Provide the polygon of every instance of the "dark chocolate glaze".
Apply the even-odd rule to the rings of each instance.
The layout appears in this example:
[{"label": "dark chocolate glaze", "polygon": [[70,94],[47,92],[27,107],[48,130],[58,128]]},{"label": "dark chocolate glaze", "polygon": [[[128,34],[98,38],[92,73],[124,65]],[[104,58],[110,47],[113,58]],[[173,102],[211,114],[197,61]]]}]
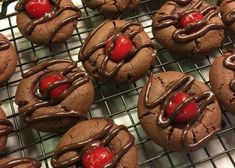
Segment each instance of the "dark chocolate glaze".
[{"label": "dark chocolate glaze", "polygon": [[[100,133],[88,139],[81,142],[74,143],[63,147],[55,151],[53,155],[52,156],[51,162],[53,167],[56,168],[61,168],[79,164],[79,163],[84,152],[96,146],[108,146],[112,139],[116,137],[119,132],[123,130],[129,133],[129,138],[128,143],[121,148],[114,156],[111,162],[105,165],[104,168],[114,168],[117,163],[123,156],[125,154],[130,150],[133,145],[134,147],[134,140],[135,142],[133,135],[130,134],[125,126],[121,125],[111,130],[114,124],[112,119],[106,118],[102,118],[102,119],[107,121],[107,124]],[[69,152],[75,152],[76,154],[72,157],[68,159],[60,161],[59,160],[60,157]]]},{"label": "dark chocolate glaze", "polygon": [[13,126],[11,122],[9,120],[5,119],[0,119],[0,126],[7,126],[1,129],[0,130],[0,136],[2,136],[10,134],[13,130]]},{"label": "dark chocolate glaze", "polygon": [[153,76],[152,76],[148,82],[147,89],[145,95],[145,106],[148,108],[154,108],[161,105],[161,109],[159,114],[157,117],[157,126],[164,128],[171,126],[175,119],[186,105],[193,101],[194,101],[198,104],[197,115],[196,117],[191,119],[185,126],[183,129],[183,132],[181,136],[181,141],[186,149],[189,150],[193,150],[195,147],[200,146],[204,143],[211,137],[215,134],[220,130],[220,128],[216,128],[210,133],[206,136],[197,142],[189,145],[187,136],[189,131],[191,127],[196,121],[200,122],[203,116],[205,108],[215,101],[215,95],[210,91],[205,91],[201,93],[198,95],[192,96],[183,101],[174,111],[170,117],[169,118],[165,118],[165,110],[172,98],[177,92],[186,92],[190,89],[193,84],[195,80],[192,76],[185,75],[170,86],[168,90],[159,97],[154,100],[155,101],[150,102],[149,97],[152,84]]},{"label": "dark chocolate glaze", "polygon": [[[111,38],[112,43],[105,53],[104,52],[104,57],[102,61],[101,66],[99,69],[97,69],[98,74],[106,78],[110,78],[114,76],[124,64],[132,59],[138,52],[144,48],[152,48],[154,51],[154,47],[152,43],[149,43],[143,44],[138,48],[133,49],[133,51],[129,52],[126,56],[125,55],[121,61],[117,62],[116,66],[114,67],[112,71],[108,72],[107,69],[108,62],[110,61],[109,56],[115,44],[115,40],[122,34],[125,33],[128,28],[132,26],[139,26],[139,30],[134,31],[127,35],[130,40],[131,40],[139,33],[143,31],[143,28],[141,24],[134,22],[128,22],[121,28],[119,30],[115,29],[115,32],[111,32],[114,33],[110,35],[110,40]],[[105,47],[106,41],[97,44],[86,52],[85,54],[84,51],[88,43],[91,39],[94,34],[104,25],[109,21],[106,21],[99,26],[91,32],[91,33],[87,38],[82,47],[79,54],[79,58],[81,61],[85,61],[89,60],[89,57],[96,51]],[[113,22],[115,26],[115,21],[113,21]]]},{"label": "dark chocolate glaze", "polygon": [[235,9],[232,9],[232,10],[227,13],[227,14],[222,17],[224,22],[227,24],[232,24],[235,20]]},{"label": "dark chocolate glaze", "polygon": [[[217,0],[217,4],[218,6],[221,5],[222,2],[226,0]],[[227,4],[235,1],[233,0],[229,0],[225,2]]]},{"label": "dark chocolate glaze", "polygon": [[0,40],[0,51],[2,51],[8,49],[10,46],[10,42],[5,40]]},{"label": "dark chocolate glaze", "polygon": [[[73,117],[84,119],[86,119],[85,115],[81,114],[78,112],[73,111],[56,113],[55,114],[51,114],[35,117],[31,117],[34,112],[34,111],[40,108],[56,105],[62,101],[68,96],[76,89],[90,80],[89,76],[86,72],[82,72],[72,71],[77,67],[77,63],[73,61],[67,60],[50,60],[52,61],[45,62],[33,68],[25,74],[23,74],[23,78],[27,78],[46,69],[50,66],[61,63],[68,63],[69,65],[63,69],[59,71],[48,71],[39,76],[34,83],[35,83],[35,86],[32,86],[32,92],[33,94],[39,101],[36,103],[27,107],[22,108],[23,110],[23,115],[22,117],[25,122],[35,122],[54,118]],[[40,92],[39,85],[40,79],[48,75],[52,74],[53,73],[60,73],[64,76],[68,75],[65,79],[54,83],[49,86],[43,95]],[[50,92],[55,88],[64,84],[70,84],[69,88],[64,91],[61,95],[56,98],[52,99],[50,99]]]},{"label": "dark chocolate glaze", "polygon": [[[177,12],[177,8],[180,8],[178,7],[182,5],[176,1],[175,8],[172,12],[171,14],[165,14],[161,16],[156,18],[153,22],[153,28],[156,29],[162,29],[171,26],[175,26],[179,24],[180,18],[184,15],[193,11],[198,11],[197,9],[201,7],[203,3],[203,0],[197,0],[199,1],[189,7],[187,7],[188,2],[186,5],[187,8],[182,12]],[[191,5],[192,1],[192,0],[190,0],[189,2]],[[183,4],[182,6],[184,6]]]},{"label": "dark chocolate glaze", "polygon": [[[225,58],[223,62],[224,66],[229,69],[235,71],[235,54],[233,53],[231,53],[231,55]],[[230,82],[230,86],[229,84],[231,90],[234,92],[235,92],[235,79],[234,79]]]},{"label": "dark chocolate glaze", "polygon": [[[198,38],[203,36],[207,33],[212,30],[220,29],[224,29],[224,25],[220,24],[210,23],[210,19],[217,15],[218,15],[219,11],[218,7],[215,5],[210,5],[201,10],[197,8],[200,8],[203,2],[204,1],[200,0],[196,4],[192,6],[188,9],[181,13],[173,13],[169,15],[166,15],[160,16],[154,20],[153,24],[153,28],[158,30],[173,26],[176,28],[172,36],[175,41],[180,42],[187,42],[192,41]],[[182,17],[187,14],[191,13],[192,12],[200,12],[204,17],[205,18],[200,21],[189,25],[185,28],[178,28],[179,23]],[[176,3],[176,9],[178,5]]]},{"label": "dark chocolate glaze", "polygon": [[[48,22],[54,19],[60,15],[65,11],[67,10],[71,10],[76,12],[76,14],[69,17],[63,20],[62,22],[55,26],[54,30],[50,33],[49,39],[48,43],[51,42],[56,34],[61,28],[67,24],[76,20],[81,16],[81,13],[79,8],[75,6],[60,6],[61,0],[55,1],[57,0],[51,0],[52,5],[53,3],[54,8],[51,12],[44,15],[43,17],[36,19],[31,20],[25,27],[23,31],[23,34],[28,35],[30,35],[36,27],[37,26],[44,23]],[[20,0],[15,7],[16,11],[23,11],[24,9],[24,7],[28,0]]]},{"label": "dark chocolate glaze", "polygon": [[12,159],[8,161],[3,164],[0,164],[0,167],[3,168],[13,168],[17,166],[20,166],[26,164],[30,164],[28,168],[39,168],[41,167],[41,163],[38,161],[34,159],[30,158],[15,158],[17,159]]},{"label": "dark chocolate glaze", "polygon": [[178,4],[182,5],[186,5],[190,3],[192,0],[172,0],[174,1]]}]

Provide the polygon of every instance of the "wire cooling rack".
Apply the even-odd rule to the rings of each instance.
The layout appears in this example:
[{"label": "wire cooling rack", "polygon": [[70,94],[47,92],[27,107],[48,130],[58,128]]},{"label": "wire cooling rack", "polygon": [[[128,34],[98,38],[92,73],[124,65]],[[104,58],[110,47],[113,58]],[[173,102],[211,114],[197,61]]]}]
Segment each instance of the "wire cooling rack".
[{"label": "wire cooling rack", "polygon": [[[9,38],[15,46],[19,56],[17,70],[13,77],[6,83],[0,87],[0,95],[1,105],[14,125],[14,132],[9,135],[7,147],[3,156],[32,157],[41,161],[43,168],[50,168],[50,158],[57,143],[61,135],[49,133],[43,133],[30,128],[21,121],[18,114],[17,106],[15,103],[15,92],[18,84],[21,79],[21,74],[31,67],[35,65],[34,59],[37,55],[40,61],[48,59],[66,58],[78,61],[78,65],[81,66],[77,56],[83,42],[91,30],[105,20],[105,16],[96,11],[91,10],[81,3],[81,1],[75,2],[80,8],[82,12],[82,18],[79,19],[77,28],[74,32],[72,37],[65,42],[57,45],[45,46],[41,46],[33,44],[28,41],[20,34],[16,25],[16,17],[14,11],[15,0],[12,0],[3,2],[0,24],[0,32]],[[148,77],[147,76],[132,84],[120,85],[111,84],[107,85],[94,80],[96,95],[95,100],[89,112],[89,116],[103,116],[112,117],[116,123],[126,125],[131,133],[136,137],[136,146],[138,150],[139,164],[139,168],[168,168],[173,167],[177,168],[186,167],[196,167],[209,168],[213,167],[224,168],[230,168],[235,167],[235,116],[223,112],[223,119],[227,125],[203,148],[196,152],[179,154],[174,152],[168,151],[153,143],[143,130],[138,120],[136,104],[141,89]],[[235,47],[234,38],[227,33],[223,46],[212,53],[203,57],[191,57],[183,58],[173,55],[154,41],[151,31],[151,21],[152,17],[156,11],[164,1],[160,0],[142,0],[138,8],[121,16],[121,18],[128,20],[134,20],[142,23],[146,32],[147,32],[158,49],[158,55],[155,66],[150,70],[154,73],[157,72],[173,70],[191,74],[197,79],[209,85],[208,72],[214,58],[225,51],[226,49]]]}]

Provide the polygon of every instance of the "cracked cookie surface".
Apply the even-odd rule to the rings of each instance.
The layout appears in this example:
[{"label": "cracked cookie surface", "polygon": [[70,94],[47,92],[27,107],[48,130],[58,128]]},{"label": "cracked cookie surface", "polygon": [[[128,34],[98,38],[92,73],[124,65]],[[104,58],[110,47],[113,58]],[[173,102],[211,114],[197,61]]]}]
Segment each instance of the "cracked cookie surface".
[{"label": "cracked cookie surface", "polygon": [[0,85],[9,80],[11,76],[12,76],[16,69],[17,63],[17,54],[14,47],[13,46],[10,42],[4,35],[0,34]]},{"label": "cracked cookie surface", "polygon": [[[82,61],[83,65],[87,72],[95,78],[102,81],[108,82],[121,83],[125,83],[129,81],[133,82],[145,74],[154,62],[156,54],[156,51],[150,39],[147,34],[143,29],[142,25],[138,23],[134,22],[129,22],[122,20],[114,20],[112,21],[107,21],[103,23],[93,30],[84,42],[79,54],[79,59]],[[127,56],[122,59],[118,62],[115,62],[109,59],[109,55],[105,51],[105,45],[108,39],[113,36],[115,36],[118,34],[123,34],[130,39],[134,46],[134,50],[126,55]],[[114,46],[116,42],[112,42]]]},{"label": "cracked cookie surface", "polygon": [[140,1],[141,0],[108,0],[110,1],[104,0],[83,0],[83,1],[89,8],[93,9],[97,9],[102,12],[102,13],[107,14],[108,17],[113,17],[114,14],[120,14],[125,11],[127,11],[133,9],[137,7]]},{"label": "cracked cookie surface", "polygon": [[[80,159],[73,159],[82,154],[82,150],[88,150],[96,145],[108,147],[108,148],[113,154],[115,159],[119,155],[118,159],[116,161],[114,160],[110,161],[113,163],[112,167],[117,168],[134,168],[138,167],[137,164],[137,152],[136,148],[134,144],[134,136],[130,134],[126,127],[122,125],[116,125],[112,119],[106,118],[92,118],[92,119],[80,122],[69,130],[64,135],[59,142],[52,157],[52,166],[56,168],[62,167],[62,163],[67,163],[64,167],[73,168],[77,167],[82,166]],[[70,150],[64,150],[68,148]]]},{"label": "cracked cookie surface", "polygon": [[[19,107],[19,111],[20,115],[24,122],[28,123],[32,127],[42,131],[57,132],[62,132],[66,130],[75,124],[79,121],[85,119],[88,111],[93,101],[94,95],[94,90],[92,82],[88,74],[82,71],[77,67],[77,63],[69,60],[59,59],[57,60],[52,60],[41,63],[37,66],[34,67],[25,74],[18,87],[16,93],[16,103]],[[44,94],[40,92],[41,81],[45,77],[55,74],[59,73],[63,74],[66,78],[58,82],[50,85]],[[69,87],[59,96],[55,98],[50,97],[47,93],[51,93],[53,91],[49,88],[64,86],[64,81]]]},{"label": "cracked cookie surface", "polygon": [[[220,130],[221,116],[221,111],[219,105],[216,100],[214,95],[204,83],[195,80],[192,76],[183,74],[183,73],[172,71],[152,75],[149,80],[144,86],[140,94],[138,102],[138,115],[140,122],[144,129],[154,142],[167,149],[179,152],[184,152],[193,151],[197,150],[205,145],[213,135],[214,135]],[[175,93],[180,92],[183,90],[188,94],[197,102],[198,107],[199,111],[197,117],[185,123],[175,123],[173,119],[166,117],[165,104],[169,100],[171,96],[177,94]],[[179,80],[181,82],[179,85]]]},{"label": "cracked cookie surface", "polygon": [[13,131],[13,127],[12,123],[8,120],[7,121],[6,115],[2,108],[0,106],[0,152],[3,152],[5,148],[7,140],[8,133],[9,134]]},{"label": "cracked cookie surface", "polygon": [[[214,5],[208,5],[205,1],[201,0],[186,0],[188,1],[180,0],[173,1],[167,1],[156,13],[153,19],[152,25],[152,29],[154,37],[161,45],[168,49],[173,53],[179,54],[183,56],[192,55],[201,55],[206,54],[211,51],[219,47],[224,39],[224,27],[222,21],[218,15],[219,11],[218,7]],[[191,23],[185,27],[181,26],[181,19],[192,12],[198,12],[202,15],[202,19],[195,23]]]},{"label": "cracked cookie surface", "polygon": [[42,44],[57,43],[62,42],[69,38],[72,34],[73,30],[75,30],[77,24],[77,20],[81,15],[80,9],[73,4],[71,0],[57,0],[59,1],[49,0],[52,5],[52,11],[49,13],[44,15],[44,16],[37,19],[32,19],[25,11],[24,7],[28,0],[20,0],[16,6],[17,15],[16,19],[18,28],[25,38],[26,38],[30,41],[37,44]]},{"label": "cracked cookie surface", "polygon": [[[219,101],[226,110],[228,112],[235,114],[235,90],[233,86],[234,76],[235,76],[235,72],[233,68],[235,64],[233,63],[235,56],[235,52],[234,51],[230,51],[228,52],[227,52],[221,56],[216,58],[213,63],[210,70],[210,81],[211,87]],[[229,67],[229,64],[227,67],[226,62],[231,63]]]},{"label": "cracked cookie surface", "polygon": [[235,1],[231,0],[218,0],[218,5],[219,5],[222,18],[222,19],[224,23],[231,32],[235,33],[235,14],[234,16],[235,12]]}]

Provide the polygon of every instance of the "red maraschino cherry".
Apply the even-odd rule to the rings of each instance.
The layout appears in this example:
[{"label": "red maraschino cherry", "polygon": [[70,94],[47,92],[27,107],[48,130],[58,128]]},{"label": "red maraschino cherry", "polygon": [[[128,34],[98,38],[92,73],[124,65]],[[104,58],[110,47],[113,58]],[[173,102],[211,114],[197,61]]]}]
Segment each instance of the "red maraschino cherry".
[{"label": "red maraschino cherry", "polygon": [[24,7],[26,12],[31,18],[36,19],[37,19],[44,16],[47,13],[51,12],[52,9],[49,0],[28,0]]},{"label": "red maraschino cherry", "polygon": [[113,154],[112,153],[109,149],[102,146],[97,146],[99,147],[94,147],[85,152],[82,157],[82,163],[84,167],[85,168],[102,168],[107,164],[111,162],[113,158]]},{"label": "red maraschino cherry", "polygon": [[191,24],[196,23],[203,19],[204,17],[200,12],[196,11],[183,15],[181,19],[180,20],[180,26],[183,28],[185,28]]},{"label": "red maraschino cherry", "polygon": [[[193,100],[184,107],[177,116],[174,121],[174,123],[184,123],[189,121],[195,117],[196,117],[197,113],[198,106],[196,102]],[[190,97],[187,93],[182,92],[175,93],[177,94],[173,96],[171,100],[166,107],[165,113],[166,111],[166,116],[168,117],[172,116],[173,113],[180,104],[182,104],[183,101]]]},{"label": "red maraschino cherry", "polygon": [[113,38],[110,38],[106,43],[105,48],[106,54],[109,48],[110,48],[112,44],[114,43],[114,46],[109,56],[110,59],[115,62],[119,62],[121,60],[129,53],[134,50],[133,44],[129,38],[125,35],[119,35],[115,41],[113,42]]},{"label": "red maraschino cherry", "polygon": [[[40,81],[40,91],[42,95],[45,93],[49,86],[50,86],[56,82],[59,81],[61,81],[67,78],[60,73],[54,73],[56,74],[52,74],[42,77],[42,79]],[[70,85],[68,84],[63,84],[53,89],[50,93],[50,98],[56,98],[62,94]]]}]

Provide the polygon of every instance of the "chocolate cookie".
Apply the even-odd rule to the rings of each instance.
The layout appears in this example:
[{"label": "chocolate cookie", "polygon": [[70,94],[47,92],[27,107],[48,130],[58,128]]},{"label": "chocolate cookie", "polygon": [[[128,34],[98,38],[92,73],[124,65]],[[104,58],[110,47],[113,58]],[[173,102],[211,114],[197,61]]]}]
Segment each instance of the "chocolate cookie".
[{"label": "chocolate cookie", "polygon": [[3,168],[39,168],[41,167],[41,163],[38,161],[34,159],[30,158],[3,158],[5,159],[0,159],[0,167]]},{"label": "chocolate cookie", "polygon": [[25,74],[24,73],[23,78],[18,87],[16,93],[16,104],[19,105],[19,111],[20,115],[25,122],[29,124],[33,127],[39,130],[44,131],[62,132],[66,130],[75,124],[79,121],[85,119],[88,111],[92,103],[94,96],[94,89],[91,81],[88,74],[80,70],[77,66],[76,62],[68,60],[59,59],[57,60],[52,60],[44,62],[33,68]]},{"label": "chocolate cookie", "polygon": [[205,1],[201,0],[175,0],[173,1],[167,1],[156,13],[153,19],[152,28],[153,34],[156,40],[162,45],[174,53],[180,54],[184,56],[189,55],[200,55],[205,54],[219,47],[224,39],[224,26],[218,14],[220,9],[215,5],[208,5]]},{"label": "chocolate cookie", "polygon": [[218,4],[220,7],[220,8],[222,19],[224,23],[231,32],[235,33],[235,1],[229,0],[218,0]]},{"label": "chocolate cookie", "polygon": [[97,9],[101,11],[102,13],[107,14],[108,17],[113,17],[114,14],[119,14],[123,12],[123,11],[127,11],[133,9],[137,7],[140,1],[141,0],[113,0],[109,1],[101,0],[83,0],[83,1],[89,8],[93,9]]},{"label": "chocolate cookie", "polygon": [[8,134],[12,132],[13,131],[13,127],[12,123],[8,120],[7,119],[5,114],[1,107],[0,108],[0,152],[3,152],[5,148],[7,140],[7,138]]},{"label": "chocolate cookie", "polygon": [[192,76],[173,71],[169,71],[152,75],[141,91],[138,102],[138,115],[141,124],[149,136],[158,144],[167,149],[180,152],[194,151],[204,146],[206,142],[220,130],[221,116],[221,110],[214,95],[204,83],[195,80]]},{"label": "chocolate cookie", "polygon": [[34,43],[41,44],[45,44],[62,42],[69,38],[72,34],[73,30],[75,29],[77,24],[77,20],[81,15],[80,9],[73,4],[70,0],[46,0],[42,1],[36,0],[21,0],[17,3],[16,8],[17,14],[17,25],[21,33],[29,40]]},{"label": "chocolate cookie", "polygon": [[14,47],[13,46],[10,42],[5,36],[0,33],[0,75],[0,84],[4,83],[5,82],[12,76],[16,69],[17,63],[17,54]]},{"label": "chocolate cookie", "polygon": [[[81,122],[76,125],[69,130],[61,139],[56,148],[51,160],[52,165],[54,168],[71,167],[81,166],[88,163],[92,167],[112,167],[119,168],[123,167],[128,168],[137,168],[137,152],[134,143],[134,136],[129,133],[126,127],[122,125],[118,126],[114,123],[112,119],[106,118],[94,118],[89,120]],[[88,158],[93,158],[94,154],[96,155],[95,164],[90,163]],[[100,161],[104,163],[102,164],[98,165]],[[105,158],[102,158],[102,155],[106,155]],[[106,161],[102,160],[103,159],[107,159]],[[109,158],[106,158],[108,154]]]},{"label": "chocolate cookie", "polygon": [[235,62],[234,64],[235,56],[235,51],[229,51],[221,56],[216,58],[213,63],[210,70],[210,81],[211,87],[219,101],[227,111],[233,113],[231,114],[235,114],[235,104],[234,100],[235,94],[234,96],[235,90],[235,82],[234,78],[235,70]]},{"label": "chocolate cookie", "polygon": [[80,51],[79,55],[79,59],[81,60],[86,71],[94,77],[99,80],[112,82],[119,83],[125,83],[129,81],[133,82],[139,78],[146,73],[155,60],[156,52],[152,43],[146,32],[144,32],[142,25],[138,23],[134,22],[129,22],[122,20],[114,20],[112,21],[107,21],[103,23],[92,31],[85,41]]}]

